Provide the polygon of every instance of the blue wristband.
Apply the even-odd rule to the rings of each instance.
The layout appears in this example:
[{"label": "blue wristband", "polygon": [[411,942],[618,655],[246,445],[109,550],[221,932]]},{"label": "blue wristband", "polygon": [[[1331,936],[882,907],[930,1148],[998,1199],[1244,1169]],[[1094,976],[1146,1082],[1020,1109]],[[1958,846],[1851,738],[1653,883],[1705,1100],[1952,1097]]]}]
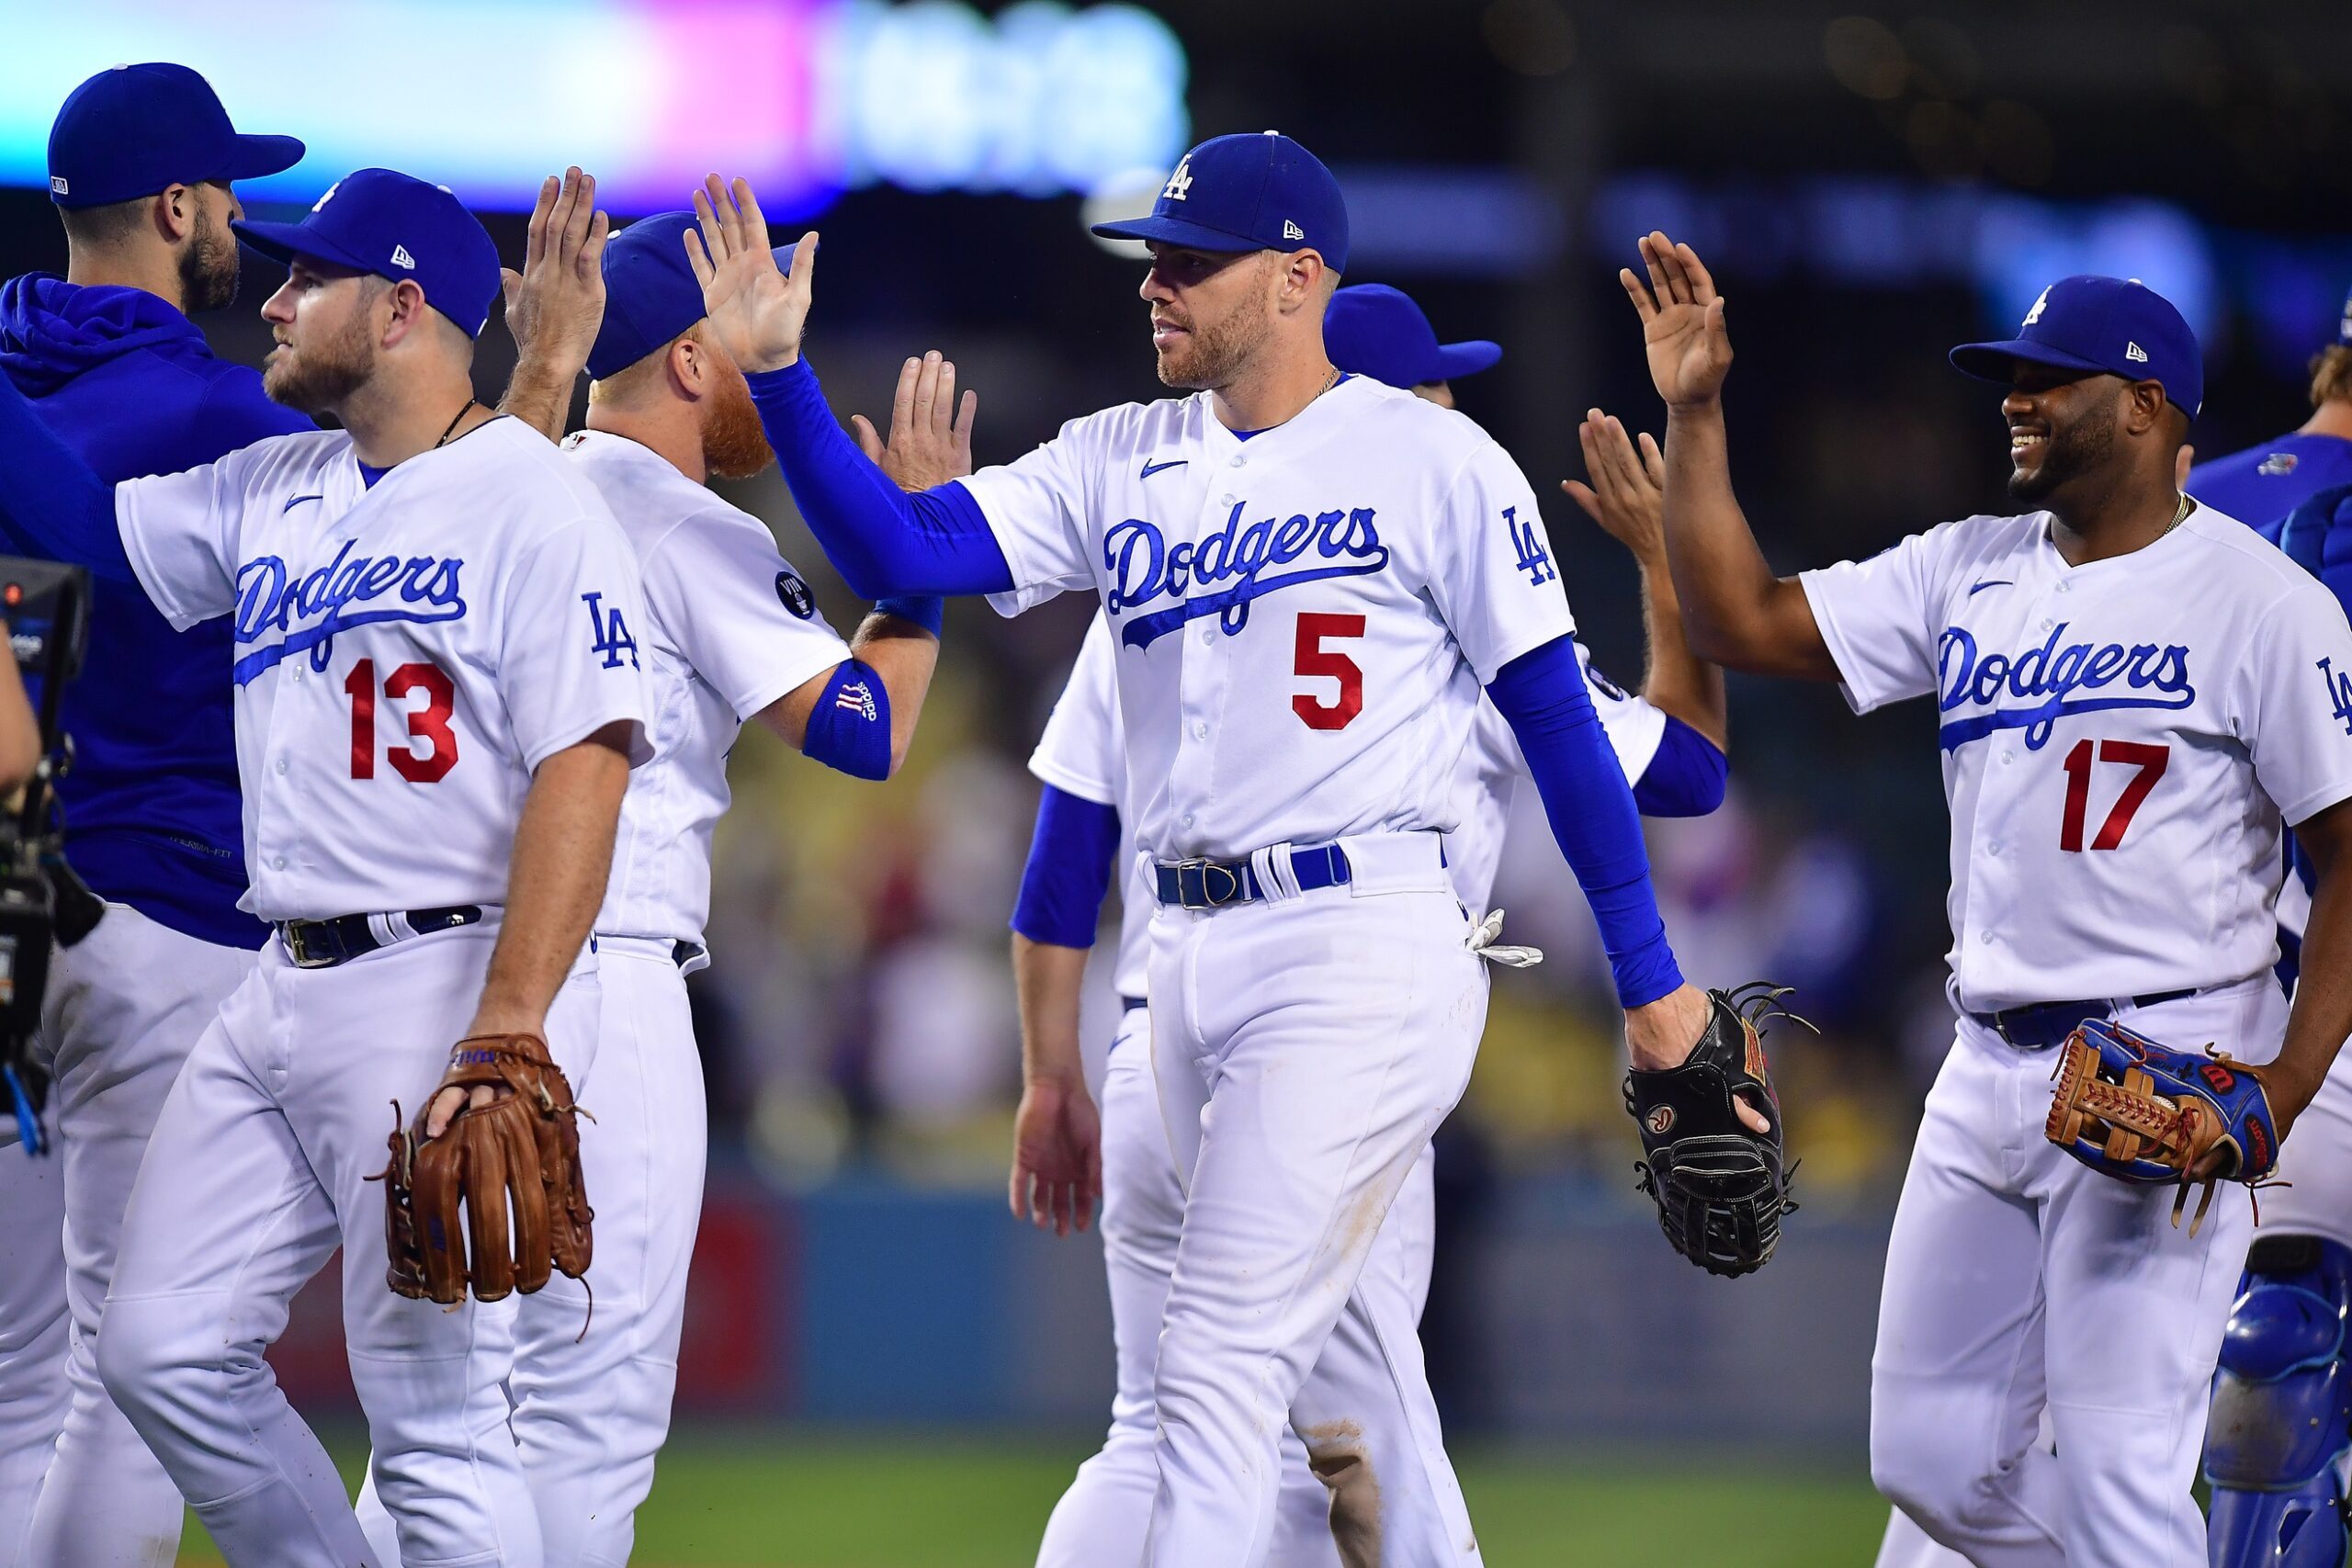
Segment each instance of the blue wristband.
[{"label": "blue wristband", "polygon": [[888,597],[875,601],[873,613],[888,615],[917,625],[936,637],[942,634],[944,610],[944,598],[923,594]]}]

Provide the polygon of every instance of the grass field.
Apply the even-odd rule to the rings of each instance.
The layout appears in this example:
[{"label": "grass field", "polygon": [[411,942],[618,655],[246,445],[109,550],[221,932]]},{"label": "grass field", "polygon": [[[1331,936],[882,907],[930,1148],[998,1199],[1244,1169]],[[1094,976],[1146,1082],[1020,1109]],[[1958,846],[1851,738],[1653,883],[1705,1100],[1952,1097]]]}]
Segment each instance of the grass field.
[{"label": "grass field", "polygon": [[[646,1568],[1029,1568],[1042,1524],[1086,1446],[1017,1440],[701,1431],[681,1436],[664,1454],[652,1498],[639,1516],[636,1562]],[[1854,1471],[1738,1468],[1689,1453],[1632,1461],[1575,1451],[1472,1449],[1460,1455],[1461,1475],[1491,1568],[1657,1568],[1657,1564],[1739,1564],[1741,1568],[1860,1568],[1875,1554],[1885,1506]],[[183,1565],[220,1562],[192,1525]]]}]

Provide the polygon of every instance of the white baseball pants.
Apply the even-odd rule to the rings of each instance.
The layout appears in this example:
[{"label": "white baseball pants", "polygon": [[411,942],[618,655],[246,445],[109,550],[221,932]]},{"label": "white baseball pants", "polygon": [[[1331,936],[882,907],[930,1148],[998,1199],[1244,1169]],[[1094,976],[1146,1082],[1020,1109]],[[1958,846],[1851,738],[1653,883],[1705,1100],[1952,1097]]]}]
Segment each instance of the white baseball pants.
[{"label": "white baseball pants", "polygon": [[2352,1048],[2340,1049],[2328,1077],[2282,1144],[2278,1174],[2283,1184],[2262,1194],[2260,1201],[2260,1230],[2267,1235],[2316,1235],[2352,1247]]},{"label": "white baseball pants", "polygon": [[[54,1058],[51,1117],[57,1154],[38,1163],[7,1150],[6,1185],[24,1180],[19,1164],[39,1170],[51,1201],[47,1258],[27,1255],[25,1278],[0,1269],[0,1292],[10,1297],[0,1336],[16,1335],[24,1294],[54,1286],[55,1341],[38,1368],[18,1368],[14,1353],[0,1353],[0,1466],[12,1472],[0,1481],[0,1565],[11,1562],[21,1540],[25,1564],[98,1568],[167,1568],[177,1552],[184,1509],[177,1489],[104,1391],[95,1364],[101,1311],[116,1258],[123,1215],[152,1128],[183,1061],[224,999],[254,967],[256,954],[184,935],[124,905],[110,905],[98,924],[74,947],[55,952],[43,1012],[43,1042]],[[17,1439],[37,1418],[51,1422],[38,1465],[25,1475]],[[40,1390],[25,1409],[17,1407],[19,1379]]]},{"label": "white baseball pants", "polygon": [[16,1568],[28,1530],[34,1504],[71,1402],[64,1372],[69,1343],[64,1261],[62,1247],[64,1205],[61,1159],[54,1154],[35,1160],[16,1147],[0,1144],[0,1568]]},{"label": "white baseball pants", "polygon": [[[572,1081],[576,1100],[590,1114],[580,1119],[583,1178],[595,1216],[588,1286],[558,1274],[538,1292],[520,1297],[511,1421],[539,1521],[545,1568],[620,1568],[634,1547],[634,1513],[650,1493],[657,1454],[667,1435],[677,1370],[688,1274],[701,1206],[708,1134],[704,1083],[684,981],[668,940],[598,936],[599,1040],[589,1077]],[[379,1554],[392,1558],[393,1526],[369,1478],[355,1510]]]},{"label": "white baseball pants", "polygon": [[[332,968],[298,970],[275,942],[197,1044],[163,1109],[130,1206],[97,1356],[104,1382],[236,1568],[394,1568],[368,1546],[328,1456],[280,1393],[262,1353],[283,1331],[291,1297],[344,1242],[343,1303],[347,1356],[374,1449],[370,1478],[397,1524],[401,1562],[537,1568],[540,1534],[508,1421],[504,1387],[514,1352],[514,1300],[447,1307],[394,1296],[385,1283],[383,1168],[396,1102],[411,1116],[442,1077],[449,1048],[470,1021],[496,933],[495,922],[415,937]],[[548,1015],[548,1045],[570,1076],[584,1077],[594,1055],[597,997],[593,959],[584,953]]]},{"label": "white baseball pants", "polygon": [[1484,1022],[1487,980],[1437,855],[1362,854],[1350,885],[1209,912],[1163,908],[1154,918],[1150,976],[1155,1081],[1188,1195],[1155,1373],[1159,1481],[1149,1540],[1154,1568],[1257,1568],[1267,1560],[1282,1480],[1278,1433],[1294,1424],[1331,1495],[1332,1532],[1350,1563],[1468,1564],[1481,1561],[1425,1377],[1416,1328],[1420,1302],[1395,1198],[1466,1084]]},{"label": "white baseball pants", "polygon": [[[1966,1018],[1928,1099],[1890,1240],[1872,1372],[1871,1463],[1874,1483],[1932,1538],[1986,1568],[2204,1568],[2206,1529],[2191,1493],[2221,1336],[2253,1228],[2247,1193],[2224,1183],[2198,1235],[2170,1222],[2175,1189],[2122,1183],[2087,1168],[2045,1140],[2054,1053],[2018,1051]],[[2257,1063],[2277,1054],[2287,1004],[2267,974],[2240,985],[2117,1016],[2154,1038],[2186,1048],[2218,1040]],[[2045,1401],[2057,1443],[2054,1456],[2034,1443]]]},{"label": "white baseball pants", "polygon": [[[1183,1222],[1183,1192],[1152,1078],[1149,1011],[1136,1008],[1123,1016],[1108,1058],[1101,1098],[1104,1191],[1100,1222],[1110,1288],[1117,1379],[1112,1423],[1102,1450],[1084,1462],[1049,1519],[1038,1555],[1038,1568],[1141,1568],[1158,1481],[1153,1385],[1160,1326]],[[1280,1474],[1269,1568],[1340,1568],[1329,1523],[1329,1496],[1295,1429],[1281,1431]],[[1414,1168],[1395,1205],[1405,1235],[1421,1235],[1421,1244],[1399,1247],[1399,1256],[1420,1269],[1418,1296],[1425,1298],[1434,1223],[1430,1162],[1426,1153]]]}]

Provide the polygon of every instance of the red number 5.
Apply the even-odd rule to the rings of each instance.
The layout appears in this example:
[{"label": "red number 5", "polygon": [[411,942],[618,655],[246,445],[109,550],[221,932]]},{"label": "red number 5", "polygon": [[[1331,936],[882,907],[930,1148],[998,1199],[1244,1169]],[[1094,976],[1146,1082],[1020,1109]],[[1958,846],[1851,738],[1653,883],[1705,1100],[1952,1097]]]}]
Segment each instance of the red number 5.
[{"label": "red number 5", "polygon": [[[2108,739],[2097,742],[2097,761],[2133,766],[2139,770],[2122,790],[2089,847],[2095,851],[2109,851],[2118,848],[2132,818],[2169,766],[2169,746]],[[2072,748],[2064,763],[2068,784],[2061,840],[2061,851],[2079,853],[2084,848],[2083,838],[2094,757],[2094,741],[2085,738]]]},{"label": "red number 5", "polygon": [[[449,722],[454,711],[454,682],[433,663],[412,662],[397,668],[384,682],[383,694],[395,702],[421,691],[427,697],[425,706],[406,713],[408,738],[429,740],[431,750],[421,755],[404,744],[388,749],[385,758],[401,776],[413,783],[435,783],[449,773],[458,757],[458,739]],[[351,775],[355,780],[374,778],[376,685],[373,660],[363,659],[355,665],[344,686],[352,699]]]},{"label": "red number 5", "polygon": [[1340,687],[1337,701],[1327,704],[1306,693],[1293,695],[1293,709],[1306,726],[1317,730],[1339,730],[1353,720],[1363,709],[1363,671],[1347,654],[1325,650],[1322,645],[1326,638],[1358,638],[1365,635],[1365,615],[1302,612],[1297,618],[1294,671],[1300,676],[1336,678]]}]

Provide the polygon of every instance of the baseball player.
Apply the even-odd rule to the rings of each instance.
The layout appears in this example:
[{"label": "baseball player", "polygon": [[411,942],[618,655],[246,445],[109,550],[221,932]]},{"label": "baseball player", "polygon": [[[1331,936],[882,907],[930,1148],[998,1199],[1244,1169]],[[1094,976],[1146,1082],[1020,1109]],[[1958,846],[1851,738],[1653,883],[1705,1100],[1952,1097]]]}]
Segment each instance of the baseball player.
[{"label": "baseball player", "polygon": [[2321,490],[2352,482],[2352,295],[2347,295],[2335,340],[2312,360],[2309,394],[2313,412],[2300,428],[2276,439],[2197,466],[2188,477],[2188,491],[2203,504],[2258,525],[2282,517]]},{"label": "baseball player", "polygon": [[[1011,1187],[1014,1213],[1060,1232],[1084,1224],[1098,1186],[1116,1349],[1117,1392],[1104,1447],[1083,1464],[1049,1519],[1037,1558],[1041,1568],[1141,1563],[1155,1488],[1153,1377],[1156,1346],[1182,1226],[1183,1190],[1152,1089],[1147,981],[1151,897],[1133,874],[1125,881],[1114,982],[1123,1009],[1102,1076],[1099,1124],[1080,1068],[1078,991],[1102,898],[1122,857],[1119,825],[1138,808],[1125,767],[1110,620],[1097,615],[1030,764],[1044,787],[1014,922],[1013,959],[1023,1007],[1024,1089]],[[1645,813],[1695,814],[1721,802],[1724,755],[1706,736],[1724,733],[1721,681],[1689,660],[1670,598],[1651,609],[1663,632],[1645,690],[1664,698],[1712,692],[1674,716],[1586,671],[1604,729]],[[1382,285],[1338,291],[1325,319],[1334,363],[1440,401],[1449,379],[1496,362],[1493,344],[1440,344],[1411,299]],[[1271,1563],[1292,1567],[1379,1561],[1374,1519],[1340,1444],[1313,1449],[1285,1430]],[[1447,840],[1447,866],[1462,903],[1483,914],[1498,867],[1510,802],[1525,769],[1507,724],[1484,703],[1455,775],[1460,823]],[[1645,591],[1670,596],[1657,521],[1657,488],[1618,431],[1605,464],[1588,453],[1600,493],[1577,486],[1597,521],[1644,553]],[[1422,1150],[1392,1209],[1415,1310],[1427,1295],[1435,1224],[1431,1150]],[[1328,1369],[1342,1386],[1372,1382],[1374,1368]],[[1524,952],[1485,945],[1487,955]]]},{"label": "baseball player", "polygon": [[[1572,623],[1532,493],[1508,457],[1467,419],[1329,364],[1322,316],[1346,254],[1345,206],[1328,170],[1287,137],[1217,137],[1186,154],[1147,218],[1099,231],[1152,246],[1145,299],[1162,379],[1196,395],[1082,418],[1021,462],[907,497],[835,425],[800,350],[817,241],[805,235],[781,273],[749,186],[707,180],[688,240],[714,329],[743,368],[804,517],[854,591],[986,592],[1012,611],[1070,589],[1099,590],[1116,634],[1126,772],[1145,791],[1133,829],[1158,899],[1149,966],[1155,1084],[1188,1190],[1155,1374],[1157,1491],[1149,1552],[1159,1564],[1261,1563],[1271,1545],[1283,1422],[1318,1440],[1375,1516],[1365,1526],[1397,1562],[1475,1562],[1478,1552],[1422,1370],[1394,1197],[1466,1080],[1483,1019],[1486,976],[1442,861],[1452,778],[1483,684],[1519,738],[1564,849],[1600,919],[1636,1064],[1678,1066],[1714,1022],[1710,1002],[1677,972],[1657,914],[1629,788],[1600,731],[1573,652]],[[1380,1383],[1335,1409],[1323,1365],[1378,1365]]]},{"label": "baseball player", "polygon": [[[594,1065],[578,1089],[596,1114],[580,1132],[596,1211],[593,1333],[579,1334],[591,1300],[582,1282],[560,1279],[522,1303],[512,1423],[539,1516],[548,1566],[625,1564],[668,1425],[705,1167],[707,1110],[684,976],[706,966],[712,830],[729,802],[725,763],[743,724],[757,721],[815,761],[861,778],[892,773],[910,742],[937,656],[940,600],[886,600],[845,644],[760,521],[717,498],[704,481],[751,478],[772,460],[740,372],[715,341],[680,238],[695,216],[680,211],[634,222],[603,248],[604,323],[584,360],[592,379],[585,429],[562,444],[574,469],[604,496],[629,540],[643,581],[646,618],[636,629],[644,662],[653,756],[631,776],[595,938],[602,1005]],[[933,390],[946,378],[940,420],[952,404],[953,367],[910,361],[902,424],[929,423]],[[547,434],[559,437],[568,399],[550,402]],[[363,1495],[362,1523],[384,1519]]]},{"label": "baseball player", "polygon": [[340,180],[300,223],[236,223],[238,236],[290,268],[263,311],[277,340],[264,381],[278,402],[337,418],[341,430],[268,439],[184,473],[105,485],[49,434],[14,391],[0,393],[0,507],[14,532],[141,587],[175,626],[228,615],[251,910],[277,932],[192,1051],[158,1118],[125,1221],[96,1356],[105,1384],[234,1564],[378,1564],[323,1450],[282,1397],[262,1358],[297,1290],[342,1245],[345,1337],[375,1450],[373,1476],[407,1562],[539,1562],[537,1524],[505,1421],[515,1325],[512,1301],[444,1307],[386,1289],[385,1131],[401,1111],[432,1100],[424,1134],[438,1137],[465,1097],[435,1088],[460,1037],[534,1035],[584,1078],[596,1039],[594,965],[587,946],[630,762],[648,754],[636,629],[645,623],[628,544],[597,493],[535,432],[473,401],[469,361],[501,278],[489,236],[445,188],[371,168]]},{"label": "baseball player", "polygon": [[[225,621],[176,631],[132,581],[96,581],[85,670],[62,696],[62,726],[74,742],[74,763],[58,782],[71,860],[108,908],[88,936],[58,953],[45,1009],[43,1048],[52,1054],[59,1160],[0,1159],[0,1555],[10,1565],[31,1527],[30,1562],[66,1563],[168,1562],[184,1517],[180,1494],[106,1394],[95,1368],[96,1336],[132,1180],[163,1100],[195,1039],[252,966],[267,928],[237,906],[246,885],[228,680],[232,629]],[[303,155],[297,139],[238,134],[205,79],[183,65],[147,62],[99,72],[69,96],[52,125],[47,164],[69,252],[64,277],[33,273],[0,285],[0,368],[49,429],[104,480],[185,469],[265,437],[316,429],[307,415],[269,400],[254,370],[215,358],[190,315],[230,305],[239,279],[234,180],[280,172]]]},{"label": "baseball player", "polygon": [[[1954,350],[1961,369],[2007,383],[2013,497],[2039,507],[2018,517],[1973,517],[1908,537],[1871,560],[1776,580],[1755,544],[1729,485],[1720,392],[1731,357],[1722,300],[1694,252],[1655,232],[1641,243],[1648,278],[1622,275],[1644,323],[1653,379],[1669,405],[1666,491],[1668,553],[1695,650],[1739,669],[1840,682],[1856,708],[1935,693],[1951,815],[1954,1046],[1929,1097],[1891,1238],[1873,1368],[1872,1477],[1929,1535],[1981,1565],[2203,1563],[2205,1526],[2190,1495],[2205,1398],[2252,1216],[2241,1191],[2222,1192],[2202,1227],[2170,1224],[2171,1192],[2106,1179],[2045,1140],[2051,1050],[2085,1020],[2115,1017],[2161,1041],[2213,1042],[2255,1064],[2284,1136],[2352,1028],[2352,930],[2340,910],[2352,881],[2326,874],[2352,833],[2352,724],[2326,673],[2352,658],[2352,628],[2326,592],[2235,522],[2177,493],[2175,458],[2202,394],[2197,343],[2176,310],[2139,284],[2104,277],[2067,277],[2043,292],[2015,339]],[[2309,841],[2323,874],[2311,938],[2329,974],[2288,1005],[2271,974],[2280,833],[2290,824]],[[2045,1399],[2057,1440],[2054,1456],[2031,1442]]]}]

